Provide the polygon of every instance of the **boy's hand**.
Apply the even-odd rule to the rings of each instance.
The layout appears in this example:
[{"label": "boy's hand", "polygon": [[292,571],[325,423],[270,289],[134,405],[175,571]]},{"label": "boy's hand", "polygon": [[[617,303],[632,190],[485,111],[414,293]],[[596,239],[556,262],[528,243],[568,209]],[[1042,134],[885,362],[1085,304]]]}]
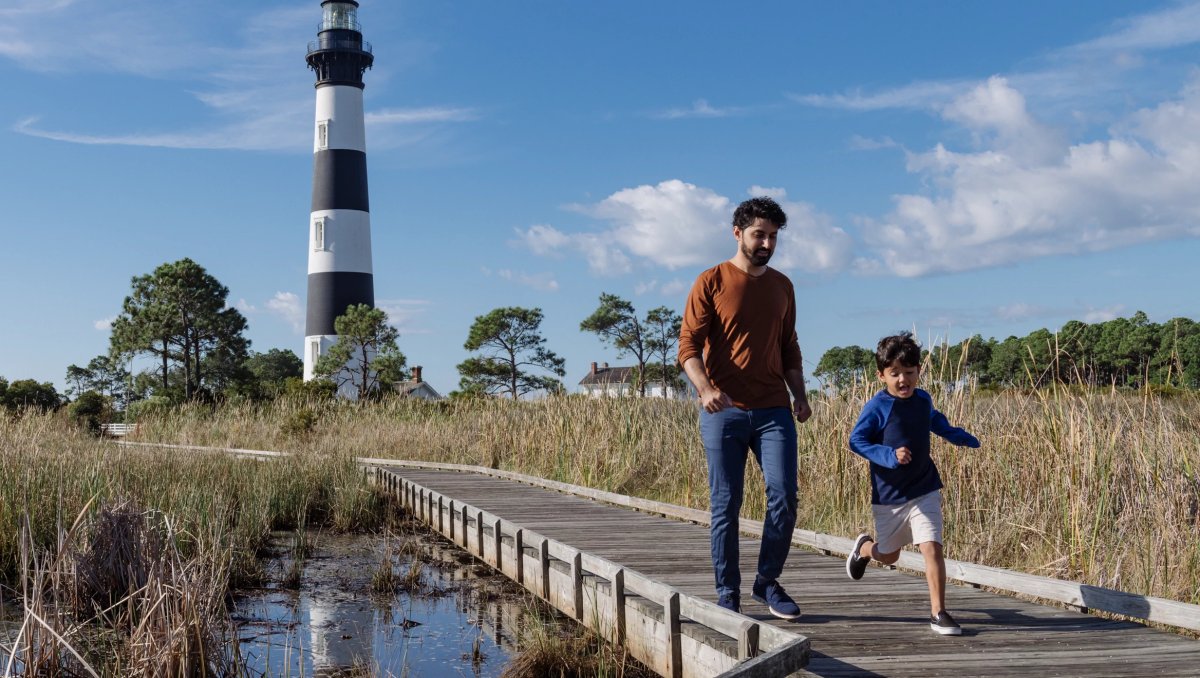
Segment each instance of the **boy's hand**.
[{"label": "boy's hand", "polygon": [[911,451],[906,447],[900,447],[895,450],[896,457],[899,464],[904,465],[910,463],[912,456]]}]

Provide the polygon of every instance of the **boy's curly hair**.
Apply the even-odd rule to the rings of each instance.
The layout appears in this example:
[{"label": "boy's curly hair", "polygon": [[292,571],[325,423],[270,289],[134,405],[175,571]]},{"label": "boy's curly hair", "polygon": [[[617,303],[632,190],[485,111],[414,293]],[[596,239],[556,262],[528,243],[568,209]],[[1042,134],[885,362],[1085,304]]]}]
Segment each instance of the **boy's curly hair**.
[{"label": "boy's curly hair", "polygon": [[911,333],[906,331],[895,335],[885,337],[879,341],[875,354],[877,369],[881,373],[890,365],[897,361],[905,367],[919,367],[921,358],[921,349]]}]

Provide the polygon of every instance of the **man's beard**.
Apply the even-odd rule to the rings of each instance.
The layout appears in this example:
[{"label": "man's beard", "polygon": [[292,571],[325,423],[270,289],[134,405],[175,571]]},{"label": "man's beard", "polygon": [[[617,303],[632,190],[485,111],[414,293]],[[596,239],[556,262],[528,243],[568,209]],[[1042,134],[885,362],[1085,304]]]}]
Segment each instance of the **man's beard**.
[{"label": "man's beard", "polygon": [[741,248],[743,255],[755,266],[765,266],[769,261],[774,251],[764,249],[752,250],[743,245]]}]

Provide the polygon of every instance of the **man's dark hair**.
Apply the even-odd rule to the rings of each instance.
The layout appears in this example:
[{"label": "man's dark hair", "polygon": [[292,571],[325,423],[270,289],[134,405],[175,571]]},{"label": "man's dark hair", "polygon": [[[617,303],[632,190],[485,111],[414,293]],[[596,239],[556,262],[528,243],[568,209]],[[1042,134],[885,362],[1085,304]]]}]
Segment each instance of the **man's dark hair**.
[{"label": "man's dark hair", "polygon": [[915,341],[911,332],[902,332],[896,335],[885,337],[879,341],[875,354],[875,358],[878,371],[882,373],[887,367],[898,361],[902,365],[906,367],[919,367],[921,358],[921,350],[919,344]]},{"label": "man's dark hair", "polygon": [[787,216],[783,210],[772,198],[763,196],[750,199],[743,202],[736,208],[733,217],[733,225],[735,229],[743,230],[751,225],[756,219],[761,218],[774,224],[781,229],[786,228]]}]

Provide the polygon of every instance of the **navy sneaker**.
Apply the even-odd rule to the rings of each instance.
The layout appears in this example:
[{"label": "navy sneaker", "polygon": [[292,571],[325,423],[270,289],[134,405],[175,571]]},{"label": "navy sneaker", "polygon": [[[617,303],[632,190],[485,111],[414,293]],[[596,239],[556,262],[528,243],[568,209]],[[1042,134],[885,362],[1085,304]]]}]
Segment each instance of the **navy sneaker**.
[{"label": "navy sneaker", "polygon": [[959,624],[944,610],[935,615],[930,618],[930,625],[932,630],[937,633],[943,635],[962,635],[962,630]]},{"label": "navy sneaker", "polygon": [[863,577],[865,570],[871,559],[870,557],[863,557],[859,555],[860,550],[863,544],[871,539],[868,534],[864,533],[859,535],[850,554],[848,555],[846,563],[846,570],[849,577],[853,580],[859,580]]},{"label": "navy sneaker", "polygon": [[740,596],[735,593],[727,593],[719,596],[717,604],[718,606],[736,613],[740,613]]},{"label": "navy sneaker", "polygon": [[777,581],[765,581],[756,577],[752,592],[752,596],[755,600],[765,604],[774,616],[787,620],[795,620],[801,616],[800,608]]}]

